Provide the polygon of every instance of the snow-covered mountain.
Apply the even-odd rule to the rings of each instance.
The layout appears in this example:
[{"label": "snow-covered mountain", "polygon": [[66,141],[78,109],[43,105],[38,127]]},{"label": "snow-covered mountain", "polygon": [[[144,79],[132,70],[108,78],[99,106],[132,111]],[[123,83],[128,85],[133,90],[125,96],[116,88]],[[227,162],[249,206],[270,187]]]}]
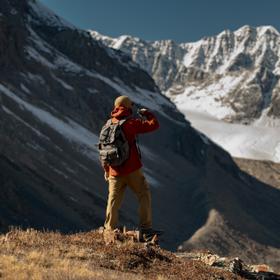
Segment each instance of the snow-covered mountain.
[{"label": "snow-covered mountain", "polygon": [[103,36],[92,30],[91,35],[113,49],[119,49],[130,55],[135,62],[152,75],[157,84],[176,104],[185,109],[195,109],[202,110],[220,119],[238,122],[247,123],[259,118],[263,115],[274,117],[280,116],[280,34],[276,29],[270,26],[255,27],[245,26],[234,32],[228,30],[221,33],[216,36],[204,38],[198,42],[178,44],[172,41],[161,41],[149,42],[129,36],[122,36],[116,39]]},{"label": "snow-covered mountain", "polygon": [[[172,41],[161,41],[149,42],[129,36],[122,36],[115,39],[103,36],[92,30],[91,35],[105,44],[115,49],[119,49],[127,54],[144,69],[151,74],[162,91],[176,104],[178,108],[195,127],[201,131],[236,157],[265,160],[280,162],[280,132],[274,128],[280,126],[280,34],[276,29],[270,26],[255,27],[245,26],[234,32],[224,31],[216,36],[204,38],[198,42],[192,43],[177,44]],[[233,122],[237,124],[227,124]]]},{"label": "snow-covered mountain", "polygon": [[[233,161],[230,155],[192,127],[171,101],[163,95],[150,76],[122,52],[107,47],[92,38],[88,32],[81,30],[66,22],[35,0],[1,0],[0,11],[0,173],[0,230],[5,231],[9,225],[40,228],[57,229],[68,232],[95,228],[103,224],[108,191],[98,159],[96,145],[100,129],[109,115],[115,98],[121,94],[127,94],[136,102],[136,108],[145,106],[154,111],[160,122],[160,130],[140,139],[144,164],[144,171],[150,184],[153,198],[153,210],[154,226],[165,230],[163,246],[174,249],[181,244],[197,248],[206,245],[218,253],[226,255],[238,255],[251,262],[266,262],[279,267],[280,196],[279,191],[258,181],[240,170]],[[137,204],[134,197],[128,193],[130,199],[126,199],[120,214],[120,222],[130,227],[137,227]]]}]

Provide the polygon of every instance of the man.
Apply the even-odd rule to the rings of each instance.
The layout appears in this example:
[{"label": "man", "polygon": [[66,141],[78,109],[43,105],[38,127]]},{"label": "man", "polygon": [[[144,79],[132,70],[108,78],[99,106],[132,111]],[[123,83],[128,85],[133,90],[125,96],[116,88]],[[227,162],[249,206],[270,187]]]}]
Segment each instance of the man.
[{"label": "man", "polygon": [[121,128],[126,138],[129,145],[129,155],[127,160],[122,164],[118,166],[105,165],[103,167],[105,171],[105,179],[109,184],[109,192],[106,211],[105,230],[113,230],[116,228],[118,221],[118,211],[121,205],[126,187],[129,186],[136,195],[139,203],[140,230],[142,233],[151,234],[155,231],[152,230],[152,220],[151,197],[150,189],[141,169],[142,166],[140,153],[136,141],[136,136],[139,134],[151,132],[159,128],[159,123],[155,116],[146,109],[141,109],[140,112],[145,118],[145,120],[141,118],[133,118],[132,115],[133,102],[126,96],[119,96],[115,101],[113,110],[111,114],[111,119],[112,123],[117,123],[122,120],[126,119]]}]

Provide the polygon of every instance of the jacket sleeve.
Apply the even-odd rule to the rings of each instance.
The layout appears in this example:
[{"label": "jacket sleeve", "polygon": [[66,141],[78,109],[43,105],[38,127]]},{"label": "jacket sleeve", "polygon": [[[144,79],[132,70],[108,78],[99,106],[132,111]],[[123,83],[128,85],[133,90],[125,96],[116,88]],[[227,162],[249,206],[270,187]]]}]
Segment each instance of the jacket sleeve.
[{"label": "jacket sleeve", "polygon": [[138,118],[137,119],[133,119],[133,129],[136,135],[137,134],[146,133],[151,132],[159,128],[159,123],[157,119],[154,114],[148,111],[143,115],[146,117],[146,120],[145,120]]}]

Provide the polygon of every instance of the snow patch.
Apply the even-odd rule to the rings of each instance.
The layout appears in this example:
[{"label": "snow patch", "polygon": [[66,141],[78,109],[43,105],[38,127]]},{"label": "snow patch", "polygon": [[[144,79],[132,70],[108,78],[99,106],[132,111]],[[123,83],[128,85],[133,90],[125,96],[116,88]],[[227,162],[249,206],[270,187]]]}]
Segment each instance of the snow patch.
[{"label": "snow patch", "polygon": [[85,128],[73,121],[66,117],[66,122],[59,119],[53,116],[53,115],[46,111],[28,103],[20,98],[4,86],[0,84],[0,89],[2,93],[10,97],[20,105],[30,112],[41,121],[45,123],[71,142],[73,142],[79,145],[79,150],[91,159],[98,161],[98,153],[97,149],[94,144],[98,142],[98,137],[94,134]]},{"label": "snow patch", "polygon": [[187,44],[188,48],[188,52],[185,55],[183,59],[183,65],[186,67],[191,67],[194,62],[194,60],[198,52],[197,48],[198,49],[202,44],[202,41],[200,41],[196,42]]},{"label": "snow patch", "polygon": [[[30,125],[18,116],[11,111],[6,107],[3,105],[2,104],[2,108],[4,112],[10,115],[15,119],[22,123],[34,132],[39,136],[48,140],[51,140],[46,136],[44,135],[39,131]],[[1,90],[1,86],[0,88]]]},{"label": "snow patch", "polygon": [[83,71],[85,69],[83,68],[77,64],[71,61],[67,58],[62,56],[58,56],[54,61],[54,63],[58,68],[62,68],[66,71],[68,72],[79,73]]},{"label": "snow patch", "polygon": [[61,79],[54,75],[51,76],[57,81],[66,89],[72,91],[74,90],[74,88]]},{"label": "snow patch", "polygon": [[37,61],[43,65],[44,65],[52,69],[56,68],[55,67],[55,65],[50,62],[44,57],[36,50],[33,48],[29,46],[28,45],[25,49],[27,52],[30,58],[32,58]]},{"label": "snow patch", "polygon": [[30,90],[23,84],[21,82],[20,86],[22,90],[28,94],[31,94]]},{"label": "snow patch", "polygon": [[40,76],[36,74],[33,74],[29,72],[27,74],[23,73],[21,73],[22,76],[34,82],[37,82],[44,85],[45,83],[46,85],[46,83],[42,76]]},{"label": "snow patch", "polygon": [[69,178],[67,175],[53,166],[50,166],[52,170],[58,174],[63,176],[65,179]]},{"label": "snow patch", "polygon": [[38,151],[40,152],[44,152],[47,151],[40,146],[34,143],[31,143],[29,142],[25,144],[27,145],[27,146],[34,150],[38,152]]},{"label": "snow patch", "polygon": [[279,140],[278,144],[275,149],[274,159],[276,162],[280,162],[280,142]]},{"label": "snow patch", "polygon": [[156,188],[160,187],[160,183],[152,176],[152,172],[150,172],[147,168],[143,168],[144,171],[144,175],[149,185]]},{"label": "snow patch", "polygon": [[87,88],[87,91],[92,94],[96,94],[100,92],[96,89],[92,88]]},{"label": "snow patch", "polygon": [[236,114],[235,113],[232,108],[229,107],[222,104],[221,99],[227,95],[228,93],[232,91],[239,85],[243,78],[242,74],[240,77],[230,76],[226,76],[222,77],[219,81],[213,83],[205,87],[195,86],[191,86],[187,87],[183,93],[175,96],[172,95],[171,90],[165,94],[170,97],[180,111],[194,110],[197,111],[205,112],[218,118],[218,119],[222,119],[230,115]]},{"label": "snow patch", "polygon": [[269,117],[267,114],[270,108],[266,108],[268,109],[264,110],[260,118],[252,123],[252,126],[259,127],[269,127],[280,128],[280,118]]},{"label": "snow patch", "polygon": [[180,111],[191,110],[191,109],[204,111],[207,112],[218,115],[222,118],[232,113],[233,113],[233,111],[227,108],[221,107],[221,104],[215,101],[212,97],[207,95],[206,92],[197,92],[197,94],[190,96],[188,95],[192,94],[192,88],[188,88],[183,94],[176,96],[173,100],[177,107]]},{"label": "snow patch", "polygon": [[148,148],[145,146],[140,146],[140,150],[142,155],[146,157],[144,158],[147,158],[152,161],[156,161],[158,160],[158,156],[154,153]]},{"label": "snow patch", "polygon": [[127,38],[129,38],[129,36],[125,35],[120,36],[118,39],[117,38],[113,45],[113,48],[118,49],[119,49]]},{"label": "snow patch", "polygon": [[276,162],[280,162],[280,130],[271,127],[251,126],[227,123],[216,118],[206,113],[192,110],[185,110],[183,112],[188,120],[190,120],[194,128],[195,128],[207,135],[213,142],[215,142],[229,152],[232,156],[242,158],[261,160],[268,160]]}]

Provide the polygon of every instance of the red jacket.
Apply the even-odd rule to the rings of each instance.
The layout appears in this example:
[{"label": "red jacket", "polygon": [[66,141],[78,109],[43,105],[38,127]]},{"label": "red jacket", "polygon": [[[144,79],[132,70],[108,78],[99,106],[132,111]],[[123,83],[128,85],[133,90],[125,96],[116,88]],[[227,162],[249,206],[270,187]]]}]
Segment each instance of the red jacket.
[{"label": "red jacket", "polygon": [[[133,172],[137,170],[142,167],[141,161],[136,144],[136,138],[137,134],[151,132],[159,128],[159,123],[155,116],[151,112],[147,111],[145,113],[146,120],[139,118],[131,118],[126,121],[122,126],[124,132],[130,147],[130,154],[128,159],[120,166],[114,167],[110,166],[104,167],[105,171],[109,172],[109,176],[123,176]],[[121,106],[114,108],[111,114],[112,120],[114,124],[123,118],[132,115],[132,110],[126,108]]]}]

